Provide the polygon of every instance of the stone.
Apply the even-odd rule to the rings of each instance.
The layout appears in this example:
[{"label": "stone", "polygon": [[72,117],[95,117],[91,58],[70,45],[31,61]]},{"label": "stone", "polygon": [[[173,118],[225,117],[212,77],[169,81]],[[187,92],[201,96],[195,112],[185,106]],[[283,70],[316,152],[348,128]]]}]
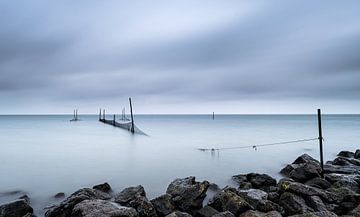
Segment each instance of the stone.
[{"label": "stone", "polygon": [[30,197],[29,199],[28,194],[27,196],[26,194],[21,196],[17,199],[23,199],[28,203],[30,203]]},{"label": "stone", "polygon": [[340,152],[339,152],[337,156],[339,156],[349,158],[353,158],[354,157],[354,153],[349,151],[342,151]]},{"label": "stone", "polygon": [[281,168],[280,174],[284,175],[288,177],[289,176],[291,171],[292,171],[299,166],[296,164],[290,164],[286,165],[282,170]]},{"label": "stone", "polygon": [[253,187],[251,183],[247,180],[247,175],[245,174],[242,174],[238,175],[232,176],[232,179],[238,184],[240,189],[249,189]]},{"label": "stone", "polygon": [[138,186],[130,187],[124,189],[119,193],[115,195],[114,200],[117,203],[124,206],[128,206],[130,202],[140,196],[142,196],[146,197],[146,194],[144,189],[143,186],[139,185]]},{"label": "stone", "polygon": [[330,173],[345,174],[360,174],[360,166],[352,165],[341,166],[339,165],[325,164],[324,167],[324,173],[326,174]]},{"label": "stone", "polygon": [[319,177],[315,177],[315,178],[309,180],[305,182],[305,185],[311,186],[312,187],[324,189],[324,190],[330,187],[331,185],[332,184],[325,179],[323,179]]},{"label": "stone", "polygon": [[324,211],[320,212],[312,212],[296,215],[288,216],[291,217],[338,217],[335,213],[327,211]]},{"label": "stone", "polygon": [[93,189],[96,189],[107,193],[111,191],[111,186],[106,182],[102,184],[100,184],[93,186]]},{"label": "stone", "polygon": [[214,215],[218,214],[219,212],[215,209],[210,206],[206,206],[196,212],[195,216],[198,217],[212,217]]},{"label": "stone", "polygon": [[311,162],[319,163],[320,162],[309,155],[308,154],[304,154],[300,156],[292,163],[295,164],[299,164]]},{"label": "stone", "polygon": [[267,193],[264,191],[257,189],[249,189],[245,190],[238,190],[238,195],[245,199],[249,204],[255,208],[259,205],[258,204],[262,202],[268,198],[268,193]]},{"label": "stone", "polygon": [[226,188],[214,195],[214,197],[209,201],[208,205],[211,206],[220,212],[229,211],[235,215],[235,216],[239,216],[242,213],[248,210],[253,208],[246,200],[238,195],[237,194],[236,189],[230,188]]},{"label": "stone", "polygon": [[71,217],[97,217],[101,216],[102,217],[138,217],[138,214],[134,208],[127,207],[121,206],[113,202],[102,200],[97,199],[93,200],[84,200],[81,202],[75,205],[72,212]]},{"label": "stone", "polygon": [[134,208],[135,208],[139,215],[139,217],[157,217],[156,211],[154,207],[150,201],[147,198],[143,196],[139,196],[134,199],[135,200],[130,201],[129,205]]},{"label": "stone", "polygon": [[273,202],[278,203],[280,196],[281,195],[277,192],[271,192],[269,193],[268,194],[268,200],[272,201]]},{"label": "stone", "polygon": [[228,211],[223,211],[225,212],[221,212],[217,214],[213,215],[213,217],[235,217],[233,213],[232,215],[232,213]]},{"label": "stone", "polygon": [[276,184],[276,179],[275,179],[270,176],[266,174],[250,173],[248,174],[247,175],[247,180],[251,183],[254,188],[261,188],[269,186],[275,186]]},{"label": "stone", "polygon": [[306,198],[306,202],[308,206],[309,206],[313,209],[315,210],[313,211],[328,211],[327,208],[319,196],[310,196]]},{"label": "stone", "polygon": [[111,197],[110,195],[95,189],[85,188],[81,189],[80,189],[72,194],[58,205],[53,206],[46,211],[45,214],[46,217],[70,217],[73,209],[75,205],[85,200],[95,199],[106,200],[110,199]]},{"label": "stone", "polygon": [[296,181],[303,182],[301,183],[306,182],[306,181],[316,177],[320,177],[321,169],[320,165],[317,163],[312,161],[308,161],[310,162],[300,164],[294,169],[289,173],[289,178],[291,178],[295,180]]},{"label": "stone", "polygon": [[356,192],[358,192],[359,191],[360,175],[346,174],[326,174],[325,179],[332,183],[332,187],[346,187]]},{"label": "stone", "polygon": [[60,192],[56,194],[55,193],[54,198],[59,199],[61,199],[65,197],[65,193],[61,192]]},{"label": "stone", "polygon": [[170,214],[165,217],[193,217],[191,215],[185,212],[184,212],[177,211],[173,212]]},{"label": "stone", "polygon": [[171,195],[172,200],[175,205],[180,211],[191,212],[198,209],[201,209],[203,201],[206,196],[206,192],[209,186],[209,181],[197,182],[195,181],[195,177],[191,177],[177,179],[170,183],[167,189],[166,193]]},{"label": "stone", "polygon": [[351,165],[351,164],[346,158],[342,157],[338,157],[334,159],[331,163],[331,164],[336,165],[344,166]]},{"label": "stone", "polygon": [[267,212],[267,213],[262,212],[254,210],[250,210],[240,215],[240,217],[282,217],[282,215],[276,211]]},{"label": "stone", "polygon": [[358,206],[349,212],[347,214],[354,217],[360,217],[360,205],[358,205]]},{"label": "stone", "polygon": [[311,208],[306,205],[305,200],[301,197],[299,197],[299,196],[289,192],[285,192],[280,196],[279,203],[284,209],[286,214],[289,215],[302,214],[307,212],[311,212],[313,211]]},{"label": "stone", "polygon": [[19,199],[17,200],[16,200],[6,203],[0,205],[0,216],[3,217],[21,217],[27,214],[33,214],[33,209],[29,204],[27,200],[23,199]]},{"label": "stone", "polygon": [[153,205],[156,211],[158,216],[161,217],[165,216],[173,212],[176,208],[171,199],[171,195],[169,194],[164,194],[150,201]]},{"label": "stone", "polygon": [[360,149],[358,149],[355,151],[354,158],[356,159],[360,159]]}]

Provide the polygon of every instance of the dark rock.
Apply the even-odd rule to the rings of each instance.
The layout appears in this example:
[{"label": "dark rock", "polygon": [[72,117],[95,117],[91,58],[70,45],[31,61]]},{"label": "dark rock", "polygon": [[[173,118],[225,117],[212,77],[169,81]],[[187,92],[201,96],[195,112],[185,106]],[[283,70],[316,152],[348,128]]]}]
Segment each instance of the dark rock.
[{"label": "dark rock", "polygon": [[332,161],[331,164],[335,165],[346,166],[351,165],[351,164],[346,158],[342,157],[338,157]]},{"label": "dark rock", "polygon": [[291,171],[292,171],[299,166],[296,164],[289,164],[285,166],[280,172],[280,174],[282,174],[286,176],[289,176]]},{"label": "dark rock", "polygon": [[324,211],[320,212],[312,212],[296,215],[288,216],[291,217],[339,217],[336,214],[328,211]]},{"label": "dark rock", "polygon": [[136,217],[139,215],[138,214],[134,208],[119,206],[118,204],[108,201],[100,200],[96,199],[94,200],[84,200],[81,202],[75,205],[72,212],[71,217],[100,217],[98,216],[105,217]]},{"label": "dark rock", "polygon": [[360,174],[360,166],[351,165],[343,166],[329,164],[325,164],[324,167],[324,173],[330,173],[347,174]]},{"label": "dark rock", "polygon": [[1,204],[0,207],[0,216],[3,217],[21,217],[29,213],[29,214],[33,214],[33,209],[25,199],[20,199],[7,203]]},{"label": "dark rock", "polygon": [[135,208],[139,215],[139,217],[155,217],[157,216],[156,211],[153,205],[152,204],[146,197],[142,196],[139,196],[134,199],[135,200],[130,201],[129,205],[134,208]]},{"label": "dark rock", "polygon": [[195,216],[198,217],[212,217],[214,215],[218,214],[219,212],[215,209],[209,206],[206,206],[196,212]]},{"label": "dark rock", "polygon": [[345,202],[349,202],[360,203],[360,195],[356,193],[350,189],[346,188],[347,187],[343,187],[335,188],[332,187],[328,189],[328,191],[333,193],[335,196],[337,204],[338,203]]},{"label": "dark rock", "polygon": [[151,201],[159,217],[165,216],[173,212],[176,208],[171,199],[171,195],[169,194],[164,194],[152,200]]},{"label": "dark rock", "polygon": [[146,194],[144,189],[143,186],[139,185],[138,186],[130,187],[126,188],[119,193],[115,195],[114,200],[115,202],[120,204],[121,205],[128,206],[130,202],[140,196],[146,197]]},{"label": "dark rock", "polygon": [[54,198],[59,199],[60,199],[65,197],[65,193],[61,192],[60,192],[56,194],[55,193]]},{"label": "dark rock", "polygon": [[285,212],[284,208],[279,205],[278,204],[273,202],[269,200],[265,200],[261,202],[260,202],[257,207],[258,210],[262,212],[276,211],[280,213],[281,214],[285,214]]},{"label": "dark rock", "polygon": [[211,206],[217,210],[221,212],[225,211],[229,211],[235,215],[236,216],[252,208],[250,204],[246,202],[246,200],[241,197],[236,193],[236,189],[230,188],[226,188],[216,194],[209,202],[208,205]]},{"label": "dark rock", "polygon": [[311,162],[319,163],[320,162],[309,155],[308,154],[304,154],[300,156],[292,163],[295,164],[299,164]]},{"label": "dark rock", "polygon": [[177,211],[173,212],[170,214],[165,217],[193,217],[191,215],[185,212],[184,212]]},{"label": "dark rock", "polygon": [[306,202],[310,207],[314,209],[314,211],[328,211],[327,208],[319,196],[310,196],[306,198]]},{"label": "dark rock", "polygon": [[240,217],[281,217],[283,216],[279,213],[275,211],[267,212],[267,213],[254,210],[250,210],[240,215]]},{"label": "dark rock", "polygon": [[268,186],[275,186],[276,184],[276,179],[275,179],[270,176],[266,174],[249,173],[248,175],[247,173],[247,180],[251,183],[254,188],[262,188]]},{"label": "dark rock", "polygon": [[27,196],[26,194],[21,196],[17,199],[23,199],[28,203],[30,203],[30,197],[29,199],[28,194]]},{"label": "dark rock", "polygon": [[359,205],[358,203],[350,202],[344,202],[340,203],[340,206],[343,212],[345,213],[349,212],[354,209]]},{"label": "dark rock", "polygon": [[295,181],[304,182],[308,180],[313,178],[320,177],[321,169],[320,165],[319,164],[312,161],[308,161],[310,162],[300,164],[294,169],[289,173],[289,177],[295,180]]},{"label": "dark rock", "polygon": [[202,208],[203,201],[206,196],[206,192],[209,186],[209,182],[205,181],[201,182],[196,182],[194,177],[186,177],[188,178],[178,179],[174,180],[168,187],[166,193],[171,195],[172,200],[177,208],[181,211],[185,211],[191,212],[194,210]]},{"label": "dark rock", "polygon": [[279,205],[280,205],[284,208],[287,215],[302,214],[308,212],[312,212],[313,210],[309,207],[306,204],[304,199],[294,194],[289,192],[284,192],[280,197],[279,201]]},{"label": "dark rock", "polygon": [[58,205],[52,207],[47,210],[45,214],[46,217],[70,217],[73,209],[75,205],[85,200],[97,199],[104,200],[110,199],[111,197],[110,195],[95,189],[85,188],[84,188],[77,191],[72,194]]},{"label": "dark rock", "polygon": [[355,151],[354,158],[356,159],[360,159],[360,149],[358,149]]},{"label": "dark rock", "polygon": [[323,179],[319,177],[314,177],[316,178],[311,179],[304,183],[309,186],[311,186],[317,188],[326,189],[330,187],[332,185],[329,182],[324,179]]},{"label": "dark rock", "polygon": [[209,188],[208,189],[212,191],[216,192],[221,190],[219,186],[218,185],[214,183],[210,183]]},{"label": "dark rock", "polygon": [[343,151],[339,152],[337,156],[345,157],[350,158],[354,157],[354,153],[349,151]]},{"label": "dark rock", "polygon": [[225,212],[221,212],[217,214],[213,215],[213,217],[235,217],[234,214],[230,213],[232,212],[226,211]]},{"label": "dark rock", "polygon": [[268,193],[265,192],[261,190],[257,189],[248,189],[246,190],[238,190],[238,195],[245,199],[248,203],[256,209],[259,203],[264,203],[265,199],[266,201],[268,197]]},{"label": "dark rock", "polygon": [[358,206],[349,212],[348,211],[348,215],[355,217],[360,217],[360,205],[358,205]]},{"label": "dark rock", "polygon": [[93,189],[96,189],[107,193],[111,191],[111,186],[106,182],[102,184],[100,184],[93,186]]},{"label": "dark rock", "polygon": [[268,194],[268,200],[269,200],[273,202],[277,203],[279,202],[280,194],[277,192],[271,192],[269,193]]},{"label": "dark rock", "polygon": [[238,185],[239,183],[239,188],[242,189],[249,189],[253,187],[251,183],[248,181],[247,176],[248,175],[242,174],[238,175],[232,176],[232,178]]},{"label": "dark rock", "polygon": [[32,213],[28,213],[25,215],[21,217],[38,217]]}]

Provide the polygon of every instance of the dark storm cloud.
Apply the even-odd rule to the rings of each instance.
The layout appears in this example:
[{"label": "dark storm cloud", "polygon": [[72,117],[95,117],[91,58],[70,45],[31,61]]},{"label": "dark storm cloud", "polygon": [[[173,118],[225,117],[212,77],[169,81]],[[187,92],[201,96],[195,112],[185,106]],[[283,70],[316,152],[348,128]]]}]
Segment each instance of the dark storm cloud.
[{"label": "dark storm cloud", "polygon": [[71,1],[53,2],[36,0],[27,2],[7,1],[0,2],[0,98],[8,100],[8,104],[15,106],[25,99],[41,99],[44,104],[69,101],[83,102],[105,102],[131,95],[141,100],[156,99],[159,103],[173,100],[205,102],[236,101],[251,99],[275,101],[279,100],[296,99],[305,102],[313,100],[349,100],[357,103],[360,92],[360,21],[357,9],[360,5],[357,1],[338,2],[334,1],[271,1],[231,1],[223,2],[207,1],[151,2],[85,1]]}]

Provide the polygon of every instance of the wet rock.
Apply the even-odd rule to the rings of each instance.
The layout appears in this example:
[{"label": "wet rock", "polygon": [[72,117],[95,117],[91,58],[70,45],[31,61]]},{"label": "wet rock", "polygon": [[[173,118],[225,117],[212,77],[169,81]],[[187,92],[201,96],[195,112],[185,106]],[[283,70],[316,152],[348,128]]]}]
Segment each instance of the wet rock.
[{"label": "wet rock", "polygon": [[329,173],[346,174],[360,174],[360,166],[356,166],[351,164],[351,165],[342,166],[329,164],[325,164],[324,167],[324,173],[328,174]]},{"label": "wet rock", "polygon": [[247,180],[251,183],[254,188],[263,188],[269,186],[275,186],[276,184],[276,179],[275,179],[270,176],[266,174],[250,173],[248,174],[247,175]]},{"label": "wet rock", "polygon": [[21,196],[17,199],[23,199],[28,203],[30,203],[30,197],[29,199],[28,194],[27,196],[26,194]]},{"label": "wet rock", "polygon": [[193,217],[191,215],[185,212],[184,212],[177,211],[173,212],[170,214],[165,217]]},{"label": "wet rock", "polygon": [[96,199],[94,200],[84,200],[76,205],[73,209],[71,216],[72,217],[99,217],[97,216],[106,217],[137,217],[138,215],[134,208],[127,207],[121,206],[115,203],[108,201],[100,200]]},{"label": "wet rock", "polygon": [[354,157],[354,153],[349,151],[342,151],[340,152],[339,152],[337,156],[346,157],[346,158],[350,158]]},{"label": "wet rock", "polygon": [[93,189],[96,189],[107,193],[111,191],[111,186],[106,182],[102,184],[100,184],[93,186]]},{"label": "wet rock", "polygon": [[213,215],[213,217],[235,217],[234,214],[230,213],[232,212],[226,211],[225,212],[221,212],[217,214]]},{"label": "wet rock", "polygon": [[21,217],[38,217],[32,213],[28,213],[25,215]]},{"label": "wet rock", "polygon": [[72,194],[58,205],[56,205],[48,209],[45,214],[46,217],[70,217],[73,209],[75,205],[85,200],[97,199],[104,200],[110,199],[111,197],[110,195],[95,189],[85,188],[84,188],[77,191]]},{"label": "wet rock", "polygon": [[296,215],[288,216],[291,217],[339,217],[336,214],[328,211],[324,211],[320,212],[312,212]]},{"label": "wet rock", "polygon": [[356,159],[360,159],[360,149],[358,149],[355,151],[354,158]]},{"label": "wet rock", "polygon": [[281,217],[283,216],[279,213],[275,211],[268,212],[266,213],[254,210],[250,210],[240,215],[240,217]]},{"label": "wet rock", "polygon": [[156,211],[153,205],[152,204],[146,197],[142,196],[139,196],[134,199],[135,200],[130,201],[129,205],[134,208],[135,208],[139,215],[139,217],[155,217],[157,216]]},{"label": "wet rock", "polygon": [[208,189],[212,191],[216,192],[221,190],[219,186],[218,185],[214,183],[210,183],[209,186],[209,188]]},{"label": "wet rock", "polygon": [[230,188],[226,188],[216,194],[209,202],[208,205],[211,206],[217,210],[221,212],[225,211],[229,211],[235,215],[236,216],[252,208],[252,206],[244,199],[238,195],[237,194],[236,189]]},{"label": "wet rock", "polygon": [[311,179],[306,182],[305,181],[305,185],[306,185],[317,188],[326,189],[330,187],[331,185],[331,183],[327,181],[326,180],[319,177],[314,177],[316,178]]},{"label": "wet rock", "polygon": [[320,177],[321,169],[320,165],[319,164],[312,161],[308,161],[310,162],[300,164],[294,169],[289,173],[289,177],[295,180],[296,181],[302,182],[306,182],[308,180],[313,178]]},{"label": "wet rock", "polygon": [[33,209],[26,200],[22,199],[20,199],[7,203],[1,204],[0,207],[0,216],[3,217],[21,217],[27,214],[33,214]]},{"label": "wet rock", "polygon": [[272,201],[273,202],[278,203],[280,196],[281,195],[277,192],[271,192],[269,193],[268,194],[268,200]]},{"label": "wet rock", "polygon": [[306,201],[307,205],[308,205],[313,209],[315,210],[313,211],[328,211],[327,208],[319,196],[310,196],[308,197],[307,197]]},{"label": "wet rock", "polygon": [[349,212],[347,214],[354,217],[360,217],[360,205],[358,205],[358,206]]},{"label": "wet rock", "polygon": [[65,197],[65,193],[61,192],[60,192],[56,194],[55,193],[54,198],[59,199],[61,199]]},{"label": "wet rock", "polygon": [[186,177],[188,178],[178,179],[174,180],[168,187],[166,193],[171,195],[173,202],[177,208],[181,211],[185,211],[191,212],[194,210],[202,208],[203,201],[206,196],[206,192],[209,186],[209,182],[205,181],[201,182],[196,182],[194,177]]},{"label": "wet rock", "polygon": [[232,179],[238,184],[239,184],[239,188],[242,189],[248,189],[253,188],[252,184],[248,181],[247,176],[246,174],[242,174],[233,176],[232,175]]},{"label": "wet rock", "polygon": [[308,154],[304,154],[300,156],[292,163],[295,164],[299,164],[311,162],[319,163],[320,162],[309,155]]},{"label": "wet rock", "polygon": [[284,208],[287,215],[301,214],[314,211],[309,207],[307,206],[304,199],[294,194],[289,192],[284,192],[280,197],[279,201],[279,205],[280,205]]},{"label": "wet rock", "polygon": [[289,176],[291,171],[292,171],[299,166],[296,164],[290,164],[286,165],[282,170],[281,168],[280,174],[282,174],[288,177]]},{"label": "wet rock", "polygon": [[209,206],[206,206],[196,212],[195,216],[198,217],[212,217],[214,215],[218,214],[219,212],[215,209]]},{"label": "wet rock", "polygon": [[130,187],[126,188],[119,193],[115,195],[114,200],[115,202],[120,204],[121,205],[128,206],[130,202],[140,196],[142,196],[146,197],[146,194],[144,189],[143,186],[139,185],[138,186]]},{"label": "wet rock", "polygon": [[260,211],[263,212],[276,211],[280,213],[281,214],[285,214],[285,212],[284,208],[279,205],[278,204],[273,202],[269,200],[265,200],[261,202],[260,202],[256,208]]},{"label": "wet rock", "polygon": [[345,187],[341,187],[337,188],[332,187],[327,190],[330,192],[332,192],[335,198],[337,203],[346,202],[355,202],[360,203],[360,195],[356,193],[350,189]]},{"label": "wet rock", "polygon": [[150,201],[153,205],[159,217],[165,216],[173,212],[176,208],[171,199],[171,195],[169,194],[164,194]]},{"label": "wet rock", "polygon": [[245,199],[249,204],[255,208],[257,207],[259,203],[264,203],[265,199],[266,201],[268,197],[268,195],[269,194],[264,191],[257,189],[249,189],[245,190],[238,190],[238,195]]},{"label": "wet rock", "polygon": [[338,157],[332,161],[331,164],[335,165],[346,166],[351,165],[351,164],[346,158],[342,157]]}]

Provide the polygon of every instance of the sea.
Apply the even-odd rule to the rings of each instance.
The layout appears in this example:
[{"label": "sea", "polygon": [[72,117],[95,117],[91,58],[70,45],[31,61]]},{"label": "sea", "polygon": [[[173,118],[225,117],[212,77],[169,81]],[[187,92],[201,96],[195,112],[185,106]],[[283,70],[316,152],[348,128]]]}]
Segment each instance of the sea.
[{"label": "sea", "polygon": [[[282,177],[278,171],[304,152],[319,160],[318,124],[316,115],[215,115],[214,119],[211,115],[134,115],[135,125],[147,135],[133,134],[128,131],[99,122],[97,115],[79,115],[79,121],[69,122],[73,115],[0,115],[0,203],[7,202],[25,194],[30,197],[32,207],[39,216],[44,215],[44,207],[57,204],[61,201],[52,197],[59,192],[63,192],[68,196],[77,189],[107,182],[111,185],[115,193],[126,187],[143,184],[149,200],[164,194],[169,183],[176,178],[195,176],[197,180],[207,180],[221,187],[234,184],[230,177],[234,175],[252,172],[268,174],[278,179]],[[355,150],[360,147],[360,115],[322,115],[322,125],[325,161],[333,159],[342,150]],[[315,139],[310,141],[272,145],[265,145],[305,139]]]}]

